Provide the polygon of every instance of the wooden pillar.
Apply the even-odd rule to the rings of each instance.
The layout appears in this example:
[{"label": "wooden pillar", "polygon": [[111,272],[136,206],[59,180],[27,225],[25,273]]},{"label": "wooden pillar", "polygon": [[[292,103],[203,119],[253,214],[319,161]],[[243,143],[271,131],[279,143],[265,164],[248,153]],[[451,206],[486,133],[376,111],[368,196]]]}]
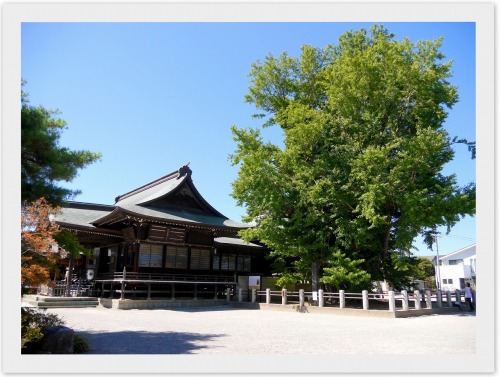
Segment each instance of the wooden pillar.
[{"label": "wooden pillar", "polygon": [[369,308],[368,292],[367,290],[363,290],[362,292],[363,310],[368,310]]},{"label": "wooden pillar", "polygon": [[151,283],[148,283],[147,288],[147,299],[150,300],[151,298]]},{"label": "wooden pillar", "polygon": [[175,300],[175,284],[172,283],[171,286],[172,291],[171,292],[171,300]]},{"label": "wooden pillar", "polygon": [[214,298],[215,300],[217,299],[218,289],[217,291],[218,285],[216,284],[214,284]]},{"label": "wooden pillar", "polygon": [[394,291],[392,290],[388,292],[389,307],[389,311],[391,312],[395,312],[395,298]]},{"label": "wooden pillar", "polygon": [[113,283],[110,283],[110,297],[112,300],[113,296]]},{"label": "wooden pillar", "polygon": [[287,303],[287,289],[282,289],[282,305],[286,305]]},{"label": "wooden pillar", "polygon": [[419,290],[415,290],[414,292],[415,308],[415,309],[420,310],[421,308],[421,298]]},{"label": "wooden pillar", "polygon": [[440,289],[438,289],[437,292],[436,297],[437,295],[436,303],[438,308],[442,308],[442,293]]},{"label": "wooden pillar", "polygon": [[404,290],[400,293],[402,293],[402,307],[403,311],[408,311],[409,309],[409,305],[408,292],[405,290]]},{"label": "wooden pillar", "polygon": [[125,289],[125,283],[123,279],[121,282],[121,289],[120,296],[120,300],[123,300],[124,299]]},{"label": "wooden pillar", "polygon": [[194,295],[193,299],[196,300],[197,300],[197,283],[195,283],[194,288]]}]

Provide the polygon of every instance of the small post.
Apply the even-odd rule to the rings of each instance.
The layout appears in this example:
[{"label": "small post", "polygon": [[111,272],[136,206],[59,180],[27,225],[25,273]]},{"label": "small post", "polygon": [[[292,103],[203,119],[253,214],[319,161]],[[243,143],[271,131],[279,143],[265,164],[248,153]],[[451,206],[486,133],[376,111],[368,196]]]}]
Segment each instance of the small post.
[{"label": "small post", "polygon": [[270,288],[267,288],[266,291],[266,304],[270,304],[271,302],[271,297]]},{"label": "small post", "polygon": [[451,291],[446,291],[447,306],[450,307],[454,306],[453,305],[451,297]]},{"label": "small post", "polygon": [[324,307],[324,292],[321,288],[318,292],[318,306],[320,307]]},{"label": "small post", "polygon": [[339,290],[339,303],[340,309],[346,308],[345,307],[345,291],[343,290]]},{"label": "small post", "polygon": [[436,295],[437,298],[435,299],[437,300],[436,303],[438,308],[442,308],[442,291],[439,289],[438,288]]},{"label": "small post", "polygon": [[110,286],[110,297],[112,300],[113,296],[113,283],[111,283]]},{"label": "small post", "polygon": [[125,289],[125,284],[124,280],[122,280],[121,285],[120,300],[123,300],[124,299]]},{"label": "small post", "polygon": [[395,298],[394,291],[392,290],[388,292],[389,306],[389,311],[391,312],[395,312]]},{"label": "small post", "polygon": [[287,303],[287,289],[285,288],[283,289],[282,290],[282,305],[286,305]]},{"label": "small post", "polygon": [[369,308],[368,292],[367,290],[363,290],[362,292],[363,310],[368,310]]},{"label": "small post", "polygon": [[250,302],[255,303],[256,301],[256,289],[252,289],[252,298],[251,300],[253,300]]},{"label": "small post", "polygon": [[230,288],[227,288],[226,291],[226,302],[230,302]]},{"label": "small post", "polygon": [[421,308],[421,296],[419,290],[415,290],[414,292],[415,308],[415,309],[420,310]]},{"label": "small post", "polygon": [[425,290],[425,296],[426,308],[428,309],[432,309],[432,303],[430,290]]},{"label": "small post", "polygon": [[304,289],[300,289],[299,292],[299,304],[300,308],[303,308],[304,306]]},{"label": "small post", "polygon": [[456,304],[461,305],[461,291],[457,289],[455,292]]},{"label": "small post", "polygon": [[151,283],[148,283],[147,288],[147,299],[150,300],[151,298]]},{"label": "small post", "polygon": [[194,295],[193,300],[197,300],[197,292],[198,288],[197,287],[197,283],[195,283],[194,286]]},{"label": "small post", "polygon": [[238,288],[238,302],[241,303],[242,301],[242,288]]},{"label": "small post", "polygon": [[406,290],[402,290],[401,292],[402,294],[402,307],[403,311],[408,311],[409,309],[409,305],[408,292]]},{"label": "small post", "polygon": [[175,300],[175,284],[171,284],[172,291],[171,294],[171,300]]},{"label": "small post", "polygon": [[214,300],[218,299],[217,298],[217,293],[218,295],[217,288],[217,284],[214,284]]}]

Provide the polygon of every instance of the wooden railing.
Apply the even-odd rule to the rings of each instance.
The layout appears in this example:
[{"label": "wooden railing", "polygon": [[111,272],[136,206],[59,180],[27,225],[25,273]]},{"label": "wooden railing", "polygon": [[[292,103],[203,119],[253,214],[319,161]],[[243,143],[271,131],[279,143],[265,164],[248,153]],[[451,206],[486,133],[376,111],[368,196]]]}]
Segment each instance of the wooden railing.
[{"label": "wooden railing", "polygon": [[234,276],[224,275],[199,275],[177,274],[151,273],[127,272],[115,272],[113,273],[109,273],[99,274],[96,279],[96,282],[107,282],[127,280],[127,281],[136,280],[146,281],[150,280],[159,281],[169,281],[204,282],[227,282],[229,283],[234,281]]},{"label": "wooden railing", "polygon": [[[280,291],[273,291],[269,289],[263,291],[256,291],[251,293],[252,302],[261,301],[264,296],[267,304],[282,302],[280,303],[285,306],[289,303],[298,303],[300,307],[304,306],[306,301],[311,305],[322,307],[325,306],[337,306],[342,309],[346,307],[346,302],[350,300],[350,305],[365,310],[372,308],[377,309],[383,309],[391,311],[400,310],[406,311],[411,307],[415,309],[420,309],[438,307],[436,308],[459,306],[462,302],[463,293],[459,290],[452,292],[442,292],[438,290],[432,294],[429,290],[421,292],[417,290],[412,293],[405,291],[397,292],[391,291],[384,293],[369,293],[365,291],[358,293],[340,291],[335,293],[320,290],[316,292],[307,292],[303,290],[295,291],[288,291],[284,289]],[[351,304],[358,302],[362,304]]]}]

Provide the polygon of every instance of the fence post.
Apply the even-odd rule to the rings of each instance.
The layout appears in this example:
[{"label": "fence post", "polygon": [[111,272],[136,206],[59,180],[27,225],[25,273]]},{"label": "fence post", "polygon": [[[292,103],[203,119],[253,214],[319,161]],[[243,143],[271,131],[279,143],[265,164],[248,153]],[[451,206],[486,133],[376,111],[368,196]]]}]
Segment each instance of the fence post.
[{"label": "fence post", "polygon": [[436,300],[437,306],[438,308],[442,308],[442,293],[440,289],[438,289],[436,294],[436,298],[437,302]]},{"label": "fence post", "polygon": [[125,289],[125,283],[122,279],[121,285],[120,300],[123,300],[124,299]]},{"label": "fence post", "polygon": [[345,308],[345,291],[343,290],[339,290],[339,305],[341,309]]},{"label": "fence post", "polygon": [[253,300],[250,302],[255,303],[256,301],[256,289],[252,289],[252,298],[251,300]]},{"label": "fence post", "polygon": [[321,288],[318,292],[318,305],[319,307],[323,307],[324,305],[324,292]]},{"label": "fence post", "polygon": [[362,292],[363,310],[368,310],[369,308],[368,292],[367,290],[363,290]]},{"label": "fence post", "polygon": [[451,298],[451,291],[446,291],[447,302],[447,306],[450,307],[452,307],[453,306]]},{"label": "fence post", "polygon": [[230,302],[230,288],[227,288],[226,291],[226,302]]},{"label": "fence post", "polygon": [[425,297],[426,305],[427,309],[432,309],[432,303],[430,290],[425,290]]},{"label": "fence post", "polygon": [[282,289],[282,305],[286,305],[287,303],[287,289],[283,288],[285,289]]},{"label": "fence post", "polygon": [[304,306],[304,289],[300,289],[299,292],[299,304],[300,308],[303,308]]},{"label": "fence post", "polygon": [[414,292],[415,308],[415,309],[420,310],[421,308],[421,301],[420,292],[419,290],[415,290]]},{"label": "fence post", "polygon": [[455,292],[456,303],[460,306],[461,304],[461,291],[457,289]]},{"label": "fence post", "polygon": [[271,297],[270,288],[267,288],[266,291],[266,304],[270,304],[271,302]]},{"label": "fence post", "polygon": [[406,290],[402,290],[401,292],[402,296],[402,307],[403,311],[408,311],[409,309],[409,304],[408,293]]},{"label": "fence post", "polygon": [[389,290],[391,291],[388,291],[389,309],[390,312],[395,312],[395,294],[393,290]]},{"label": "fence post", "polygon": [[240,302],[241,304],[242,300],[242,288],[238,288],[238,302]]}]

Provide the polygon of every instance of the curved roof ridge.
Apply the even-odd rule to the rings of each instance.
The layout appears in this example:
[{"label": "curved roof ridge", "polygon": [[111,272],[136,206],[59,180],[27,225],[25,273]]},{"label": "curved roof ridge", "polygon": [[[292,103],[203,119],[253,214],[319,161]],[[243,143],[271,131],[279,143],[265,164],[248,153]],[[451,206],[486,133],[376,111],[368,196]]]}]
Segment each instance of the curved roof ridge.
[{"label": "curved roof ridge", "polygon": [[115,204],[122,200],[132,196],[136,194],[151,188],[164,182],[175,178],[179,179],[181,177],[186,174],[191,176],[192,171],[188,168],[189,163],[188,163],[177,170],[146,184],[130,191],[124,194],[120,195],[115,198]]}]

